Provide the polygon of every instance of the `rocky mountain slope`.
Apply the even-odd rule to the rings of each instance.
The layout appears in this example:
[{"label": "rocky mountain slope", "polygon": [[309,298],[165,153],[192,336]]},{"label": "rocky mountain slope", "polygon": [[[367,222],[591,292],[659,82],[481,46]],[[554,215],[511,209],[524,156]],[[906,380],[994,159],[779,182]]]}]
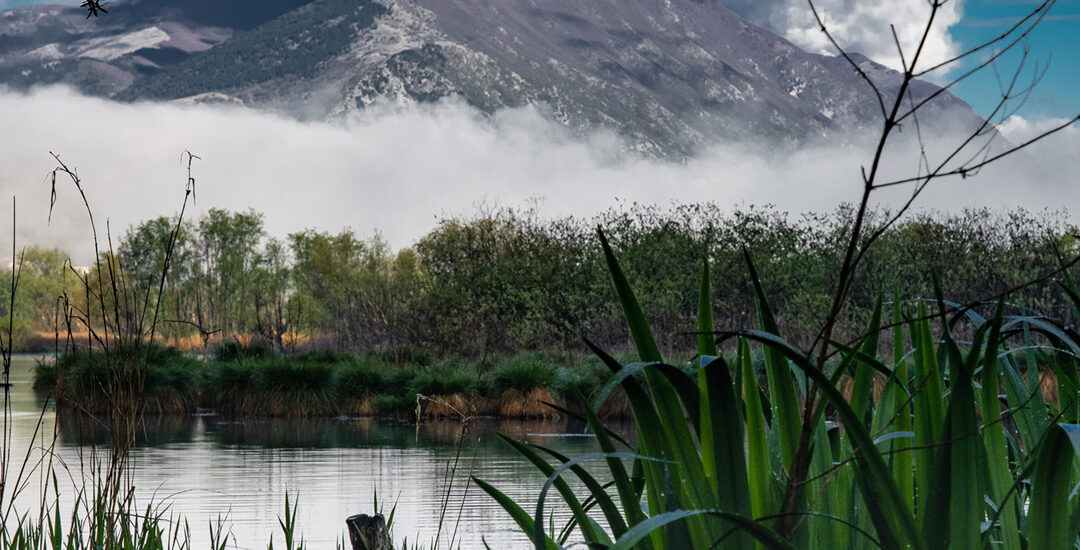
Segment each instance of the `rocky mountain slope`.
[{"label": "rocky mountain slope", "polygon": [[[749,23],[712,0],[263,0],[257,3],[236,0],[116,1],[107,16],[87,20],[78,8],[42,6],[0,11],[0,82],[18,88],[63,81],[86,92],[126,100],[228,101],[308,119],[337,118],[379,102],[428,102],[454,96],[488,113],[503,107],[542,104],[558,119],[579,133],[600,127],[613,129],[644,155],[681,158],[717,140],[795,145],[811,139],[843,138],[853,128],[878,124],[878,108],[869,88],[842,59],[804,52],[783,38]],[[934,101],[935,118],[968,127],[980,120],[967,104],[947,93]],[[859,61],[883,89],[894,92],[900,75],[861,57]],[[914,90],[917,98],[937,88],[924,82]]]}]

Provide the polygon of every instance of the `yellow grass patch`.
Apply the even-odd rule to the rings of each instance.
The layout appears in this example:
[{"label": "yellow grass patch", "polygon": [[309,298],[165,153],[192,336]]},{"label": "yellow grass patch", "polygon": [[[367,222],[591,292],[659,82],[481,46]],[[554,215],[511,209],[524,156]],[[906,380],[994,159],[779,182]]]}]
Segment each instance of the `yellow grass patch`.
[{"label": "yellow grass patch", "polygon": [[528,418],[555,418],[559,416],[556,410],[544,404],[544,402],[560,404],[549,391],[541,388],[534,388],[525,394],[519,390],[513,389],[506,390],[498,401],[498,415],[505,417]]}]

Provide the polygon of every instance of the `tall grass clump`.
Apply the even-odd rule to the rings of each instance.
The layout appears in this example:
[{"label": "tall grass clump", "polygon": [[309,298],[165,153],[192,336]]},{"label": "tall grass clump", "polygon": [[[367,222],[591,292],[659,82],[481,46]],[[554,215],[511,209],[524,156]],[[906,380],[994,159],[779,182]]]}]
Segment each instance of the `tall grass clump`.
[{"label": "tall grass clump", "polygon": [[331,386],[332,370],[329,365],[296,363],[285,358],[281,358],[261,364],[253,376],[254,386],[262,401],[253,413],[274,416],[328,416],[334,412],[333,401],[333,390]]},{"label": "tall grass clump", "polygon": [[337,357],[321,356],[296,358],[271,355],[256,357],[229,354],[234,359],[212,362],[201,366],[202,404],[223,414],[286,417],[330,416],[338,414],[339,384],[350,384],[349,376],[338,374],[340,370],[352,371],[350,363],[343,367],[335,364]]},{"label": "tall grass clump", "polygon": [[228,341],[214,348],[213,358],[218,362],[233,362],[247,360],[267,359],[275,354],[272,349],[259,343],[255,343],[243,344],[238,342]]},{"label": "tall grass clump", "polygon": [[[66,330],[63,356],[58,357],[55,371],[56,393],[62,400],[68,384],[94,386],[83,391],[95,396],[92,413],[99,417],[110,431],[108,451],[91,453],[88,482],[95,500],[94,513],[84,519],[90,532],[101,534],[101,546],[120,547],[134,508],[133,474],[128,461],[135,439],[139,417],[146,412],[148,365],[152,362],[179,364],[179,358],[155,357],[166,352],[155,346],[160,317],[162,296],[187,203],[194,192],[194,180],[191,176],[191,162],[195,157],[187,153],[188,175],[181,209],[156,258],[157,274],[144,282],[130,279],[113,248],[109,232],[101,240],[82,178],[54,154],[57,166],[51,173],[50,217],[57,201],[59,185],[66,180],[77,193],[87,216],[93,247],[94,263],[89,273],[81,274],[81,296],[65,293],[57,298],[58,309],[62,312],[56,331]],[[161,384],[150,406],[164,409],[182,405],[190,396],[176,376],[160,372],[152,381]]]},{"label": "tall grass clump", "polygon": [[334,370],[331,384],[335,389],[337,402],[342,413],[347,415],[372,416],[376,411],[373,399],[388,388],[387,372],[394,368],[374,355],[368,357],[353,357],[344,361]]},{"label": "tall grass clump", "polygon": [[558,375],[558,369],[552,362],[549,354],[537,352],[519,354],[499,362],[491,374],[498,401],[496,407],[500,416],[509,417],[544,417],[553,415],[555,411],[545,404],[557,401],[551,392]]},{"label": "tall grass clump", "polygon": [[445,417],[462,418],[475,415],[480,404],[477,400],[476,384],[478,377],[475,371],[467,366],[463,361],[455,359],[445,359],[426,367],[415,367],[414,373],[407,386],[409,394],[413,395],[418,415],[434,417]]},{"label": "tall grass clump", "polygon": [[[34,384],[40,389],[54,391],[57,406],[63,409],[69,409],[92,415],[108,414],[110,400],[108,381],[111,375],[110,364],[103,354],[81,350],[72,350],[57,357],[54,362],[40,362]],[[137,414],[187,413],[196,407],[199,397],[198,373],[201,366],[197,360],[186,356],[174,348],[151,346],[145,352],[142,387],[137,406]],[[64,373],[63,384],[57,384],[56,374],[59,370]]]}]

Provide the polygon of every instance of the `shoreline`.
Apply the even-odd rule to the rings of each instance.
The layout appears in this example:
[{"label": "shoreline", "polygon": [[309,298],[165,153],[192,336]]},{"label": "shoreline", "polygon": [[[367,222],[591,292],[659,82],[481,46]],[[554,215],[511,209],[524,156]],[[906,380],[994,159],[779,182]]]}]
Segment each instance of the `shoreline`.
[{"label": "shoreline", "polygon": [[[136,391],[140,415],[200,415],[207,413],[228,417],[279,418],[339,418],[414,419],[490,417],[508,419],[552,419],[567,415],[558,408],[579,413],[577,394],[592,401],[612,374],[603,364],[584,355],[567,355],[548,352],[528,352],[492,359],[487,365],[451,358],[422,363],[393,364],[373,354],[356,355],[331,352],[306,352],[289,356],[269,355],[239,359],[220,356],[204,363],[176,349],[154,347],[142,368],[141,391]],[[100,353],[88,354],[81,352],[62,355],[56,362],[39,362],[33,369],[33,388],[39,392],[52,392],[57,411],[106,415],[110,404],[107,388],[116,383],[115,370]],[[604,418],[630,418],[630,406],[622,392],[614,392],[600,410]]]}]

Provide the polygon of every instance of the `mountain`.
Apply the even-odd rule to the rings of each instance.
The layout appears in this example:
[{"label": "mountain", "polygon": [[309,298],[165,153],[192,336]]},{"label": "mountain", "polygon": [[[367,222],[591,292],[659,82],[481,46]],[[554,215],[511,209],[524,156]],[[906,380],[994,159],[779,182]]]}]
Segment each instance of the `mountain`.
[{"label": "mountain", "polygon": [[0,11],[0,83],[16,89],[24,89],[33,85],[61,83],[71,85],[88,94],[112,96],[139,80],[185,59],[192,54],[205,51],[251,29],[258,27],[306,3],[301,0],[260,0],[258,10],[249,10],[240,2],[224,2],[213,0],[186,0],[182,3],[171,3],[158,0],[144,0],[109,3],[110,15],[87,19],[85,9],[67,5],[37,5]]},{"label": "mountain", "polygon": [[[710,143],[739,141],[791,147],[812,139],[843,139],[852,129],[880,124],[880,110],[870,88],[842,58],[805,52],[781,37],[746,21],[713,0],[263,0],[257,3],[234,0],[115,1],[108,16],[87,20],[80,9],[41,5],[0,12],[0,81],[15,88],[62,81],[89,93],[125,100],[229,101],[306,119],[333,119],[378,103],[432,102],[453,95],[487,113],[501,108],[540,103],[576,133],[607,127],[622,135],[633,149],[650,156],[681,158]],[[967,104],[946,92],[931,102],[931,119],[968,128],[981,121]],[[863,57],[854,57],[887,95],[896,93],[900,74]],[[916,100],[939,89],[922,81],[912,90]]]}]

